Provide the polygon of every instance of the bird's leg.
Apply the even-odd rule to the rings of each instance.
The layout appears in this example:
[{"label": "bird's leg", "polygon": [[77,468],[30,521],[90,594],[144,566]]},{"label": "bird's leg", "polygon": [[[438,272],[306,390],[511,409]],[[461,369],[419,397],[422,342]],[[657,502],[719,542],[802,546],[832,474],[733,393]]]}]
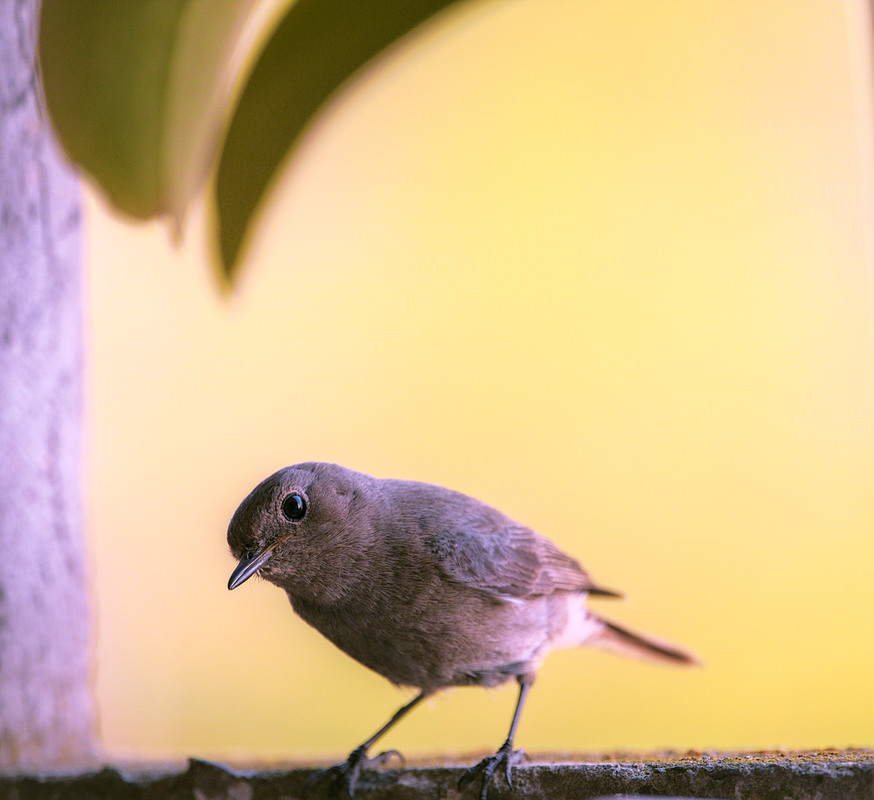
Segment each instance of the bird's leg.
[{"label": "bird's leg", "polygon": [[479,800],[487,800],[489,787],[496,771],[501,766],[508,786],[512,792],[511,769],[525,758],[524,750],[513,750],[513,744],[516,731],[525,699],[533,681],[533,676],[518,676],[520,689],[508,736],[506,740],[495,754],[484,759],[464,773],[458,783],[458,788],[462,789],[480,776],[482,777]]},{"label": "bird's leg", "polygon": [[350,798],[354,797],[355,786],[361,771],[365,767],[382,765],[393,756],[397,756],[403,763],[403,756],[396,750],[384,751],[372,759],[367,757],[367,753],[371,746],[403,717],[427,696],[428,692],[422,691],[408,703],[400,708],[389,721],[367,740],[352,751],[346,761],[342,764],[334,766],[313,775],[307,782],[308,787],[321,782],[325,779],[330,779],[333,784],[331,791],[332,795],[336,795],[341,788],[345,788],[346,792]]}]

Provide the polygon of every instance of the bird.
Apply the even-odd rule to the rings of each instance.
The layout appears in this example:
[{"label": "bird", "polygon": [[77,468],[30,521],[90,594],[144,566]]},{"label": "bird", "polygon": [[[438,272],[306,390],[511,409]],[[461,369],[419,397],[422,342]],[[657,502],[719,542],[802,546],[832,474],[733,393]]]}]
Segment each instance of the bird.
[{"label": "bird", "polygon": [[345,653],[398,686],[414,688],[419,692],[341,763],[321,775],[352,797],[362,769],[385,761],[395,750],[368,758],[374,743],[424,699],[449,687],[470,686],[493,687],[515,679],[519,688],[508,736],[498,750],[464,772],[459,787],[480,781],[479,800],[487,800],[489,788],[501,773],[512,791],[512,770],[525,755],[513,745],[522,710],[543,658],[553,649],[592,645],[657,662],[684,666],[699,663],[691,652],[655,637],[627,629],[587,609],[588,596],[616,598],[621,594],[595,583],[580,563],[545,537],[480,500],[441,486],[416,481],[378,478],[336,464],[309,461],[278,470],[256,486],[234,512],[227,531],[227,542],[237,563],[227,585],[232,590],[256,574],[285,591],[295,612]]}]

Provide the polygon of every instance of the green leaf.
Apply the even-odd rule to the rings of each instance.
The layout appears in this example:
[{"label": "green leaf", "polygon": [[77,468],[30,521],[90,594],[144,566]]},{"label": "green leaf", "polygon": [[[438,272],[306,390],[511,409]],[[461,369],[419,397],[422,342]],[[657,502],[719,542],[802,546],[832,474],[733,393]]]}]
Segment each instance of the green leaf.
[{"label": "green leaf", "polygon": [[277,27],[250,76],[230,126],[219,165],[216,189],[219,244],[224,279],[231,284],[248,230],[281,162],[321,105],[367,61],[454,0],[381,0],[372,3],[361,0],[297,0]]},{"label": "green leaf", "polygon": [[84,2],[49,0],[42,4],[39,50],[46,106],[68,157],[93,177],[117,208],[139,218],[170,213],[178,225],[188,205],[212,167],[228,115],[235,74],[242,60],[235,55],[247,22],[259,0],[91,0]]}]

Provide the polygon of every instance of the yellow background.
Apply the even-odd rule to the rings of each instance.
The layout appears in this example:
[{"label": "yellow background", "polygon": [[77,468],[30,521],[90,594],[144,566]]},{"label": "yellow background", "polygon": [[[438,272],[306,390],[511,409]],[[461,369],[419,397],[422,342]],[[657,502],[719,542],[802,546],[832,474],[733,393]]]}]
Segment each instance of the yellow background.
[{"label": "yellow background", "polygon": [[[462,5],[410,40],[354,86],[313,126],[271,199],[236,294],[220,298],[208,266],[203,208],[196,212],[178,252],[158,225],[129,226],[88,195],[91,370],[90,521],[98,627],[97,678],[104,741],[111,756],[313,758],[345,755],[410,696],[347,658],[293,615],[282,592],[256,579],[230,594],[225,530],[231,513],[256,482],[283,465],[329,459],[373,474],[437,482],[481,498],[547,535],[580,559],[600,583],[626,591],[627,601],[597,603],[598,611],[693,648],[707,663],[702,670],[671,670],[592,651],[559,652],[546,660],[516,740],[529,751],[616,748],[736,748],[874,745],[874,491],[874,356],[872,342],[870,77],[851,2],[520,1]],[[412,755],[494,749],[506,736],[515,690],[458,689],[442,695],[404,721],[383,743]]]}]

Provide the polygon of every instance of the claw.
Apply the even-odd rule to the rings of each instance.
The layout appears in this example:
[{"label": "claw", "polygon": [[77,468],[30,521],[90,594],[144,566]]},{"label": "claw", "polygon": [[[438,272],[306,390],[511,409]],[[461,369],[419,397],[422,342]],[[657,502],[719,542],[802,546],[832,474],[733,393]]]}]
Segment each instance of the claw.
[{"label": "claw", "polygon": [[392,749],[381,752],[381,753],[371,759],[368,759],[368,766],[384,766],[393,756],[399,761],[401,768],[406,768],[406,761],[404,756],[397,749]]},{"label": "claw", "polygon": [[400,752],[396,750],[385,751],[372,758],[367,758],[365,747],[359,747],[351,753],[345,762],[315,773],[308,778],[304,785],[304,793],[308,794],[314,787],[329,780],[331,785],[328,791],[328,796],[334,798],[344,796],[343,791],[350,800],[354,800],[355,790],[360,774],[363,769],[381,766],[388,762],[393,756],[398,758],[402,764],[406,764],[404,758]]},{"label": "claw", "polygon": [[511,769],[525,759],[526,755],[523,750],[512,750],[512,743],[508,741],[493,755],[485,758],[464,773],[457,784],[460,791],[481,776],[481,784],[479,796],[479,800],[488,800],[488,791],[496,771],[501,767],[508,787],[512,791],[514,791],[511,775]]}]

